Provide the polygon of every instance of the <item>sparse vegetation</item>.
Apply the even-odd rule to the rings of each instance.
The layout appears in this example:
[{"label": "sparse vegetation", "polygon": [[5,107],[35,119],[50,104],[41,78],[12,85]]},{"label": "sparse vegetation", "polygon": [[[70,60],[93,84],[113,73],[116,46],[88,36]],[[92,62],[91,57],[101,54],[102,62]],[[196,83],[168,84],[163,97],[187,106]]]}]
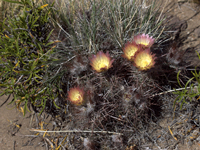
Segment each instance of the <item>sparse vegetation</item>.
[{"label": "sparse vegetation", "polygon": [[49,16],[51,11],[50,7],[45,8],[48,5],[39,6],[35,5],[32,1],[26,1],[16,2],[19,6],[15,8],[21,10],[18,12],[12,12],[6,16],[2,24],[3,30],[1,33],[0,45],[1,53],[1,69],[1,85],[4,89],[1,95],[6,94],[13,94],[13,100],[10,102],[15,102],[18,107],[22,105],[24,106],[24,115],[29,107],[42,107],[42,111],[45,107],[45,102],[49,99],[55,100],[55,95],[52,91],[55,89],[53,85],[50,86],[46,81],[47,76],[48,64],[51,59],[52,62],[51,55],[53,52],[53,46],[54,42],[48,42],[52,32],[50,28]]},{"label": "sparse vegetation", "polygon": [[[151,1],[129,0],[78,0],[63,0],[53,3],[45,1],[20,0],[15,2],[15,9],[3,17],[2,22],[2,29],[0,33],[0,64],[2,95],[13,95],[13,100],[9,103],[15,103],[17,108],[23,107],[23,114],[28,110],[41,114],[45,113],[52,116],[55,127],[61,130],[46,131],[40,123],[41,129],[31,131],[44,132],[43,137],[48,136],[53,142],[48,142],[49,147],[56,149],[127,149],[141,149],[144,142],[142,141],[148,137],[150,122],[156,123],[162,116],[163,108],[170,103],[163,100],[162,93],[165,86],[169,86],[173,88],[177,88],[182,85],[179,81],[186,84],[184,90],[174,92],[179,95],[174,102],[174,106],[178,107],[177,102],[181,102],[180,109],[186,101],[185,96],[193,98],[200,93],[193,90],[199,87],[199,73],[195,70],[191,79],[183,77],[179,78],[180,72],[171,66],[171,62],[177,62],[172,65],[178,65],[182,62],[175,60],[181,55],[172,49],[171,51],[162,51],[166,40],[170,41],[169,35],[165,32],[164,17],[156,4],[156,0]],[[173,77],[169,81],[165,74],[169,73],[169,69],[173,73]],[[54,142],[58,138],[60,143]],[[60,132],[53,135],[51,132]],[[193,83],[197,80],[197,85]],[[189,85],[190,89],[186,89]]]}]

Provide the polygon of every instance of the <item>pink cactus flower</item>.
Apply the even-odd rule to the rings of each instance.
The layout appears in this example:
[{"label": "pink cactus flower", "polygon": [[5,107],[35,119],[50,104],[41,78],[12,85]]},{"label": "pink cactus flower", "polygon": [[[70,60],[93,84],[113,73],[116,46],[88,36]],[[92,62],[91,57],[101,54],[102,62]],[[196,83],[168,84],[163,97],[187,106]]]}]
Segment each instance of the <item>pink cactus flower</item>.
[{"label": "pink cactus flower", "polygon": [[97,72],[101,72],[106,71],[110,68],[112,67],[112,62],[113,64],[114,58],[112,61],[108,52],[106,52],[106,54],[101,51],[100,51],[96,54],[98,55],[93,55],[91,59],[90,60],[91,63],[89,64],[92,66],[93,70],[95,70]]},{"label": "pink cactus flower", "polygon": [[84,92],[81,88],[77,87],[73,88],[72,87],[68,93],[68,100],[72,103],[76,105],[82,105],[84,102]]},{"label": "pink cactus flower", "polygon": [[140,70],[147,70],[153,67],[155,63],[155,55],[153,55],[150,53],[150,49],[148,49],[140,51],[135,54],[134,63],[136,67]]},{"label": "pink cactus flower", "polygon": [[154,43],[154,38],[153,37],[149,37],[149,35],[147,34],[138,34],[140,35],[136,35],[134,38],[135,43],[142,46],[145,50],[145,48],[150,48]]},{"label": "pink cactus flower", "polygon": [[140,46],[138,46],[135,42],[131,41],[133,42],[127,42],[125,45],[123,50],[124,54],[122,56],[130,61],[133,61],[134,60],[134,56],[137,51],[140,50]]}]

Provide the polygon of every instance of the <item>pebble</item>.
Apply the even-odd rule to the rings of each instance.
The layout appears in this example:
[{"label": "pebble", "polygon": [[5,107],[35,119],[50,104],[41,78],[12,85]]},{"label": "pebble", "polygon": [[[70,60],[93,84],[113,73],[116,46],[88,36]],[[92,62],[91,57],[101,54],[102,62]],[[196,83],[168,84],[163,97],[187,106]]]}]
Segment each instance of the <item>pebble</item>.
[{"label": "pebble", "polygon": [[195,30],[194,32],[198,39],[199,37],[200,39],[200,27],[196,29]]}]

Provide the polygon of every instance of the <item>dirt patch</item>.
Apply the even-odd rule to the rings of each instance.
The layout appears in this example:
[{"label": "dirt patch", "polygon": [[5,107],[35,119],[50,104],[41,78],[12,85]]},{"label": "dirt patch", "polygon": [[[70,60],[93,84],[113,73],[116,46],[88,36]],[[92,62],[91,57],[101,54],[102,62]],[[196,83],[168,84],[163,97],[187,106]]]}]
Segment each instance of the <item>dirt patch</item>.
[{"label": "dirt patch", "polygon": [[[33,127],[35,126],[35,120],[34,118],[31,122],[32,115],[29,113],[24,117],[22,113],[18,110],[17,110],[15,105],[8,105],[8,103],[7,103],[2,106],[4,107],[0,107],[0,118],[1,122],[0,127],[0,133],[1,137],[0,138],[0,144],[1,150],[28,150],[26,149],[33,150],[41,150],[45,149],[44,147],[44,143],[41,138],[34,138],[37,137],[32,134],[29,130]],[[1,103],[5,101],[7,98],[7,96],[2,96],[0,99],[1,99]],[[7,100],[10,102],[11,99]]]},{"label": "dirt patch", "polygon": [[[179,111],[178,109],[174,111],[173,107],[174,95],[167,94],[163,96],[164,102],[162,110],[164,110],[161,115],[156,125],[151,124],[148,133],[150,134],[145,136],[152,142],[145,145],[140,145],[141,149],[164,150],[170,149],[185,150],[196,150],[200,149],[199,126],[199,112],[198,102],[196,101],[191,105],[184,107],[183,111]],[[185,67],[188,71],[194,69],[194,66],[200,66],[200,62],[195,52],[195,51],[200,52],[200,8],[197,4],[184,1],[176,0],[178,1],[170,0],[166,6],[166,12],[168,15],[166,23],[171,24],[173,30],[172,37],[177,45],[175,50],[182,51],[184,55],[181,59],[182,65],[174,65],[172,61],[172,63],[177,69]],[[27,150],[25,149],[34,150],[44,150],[48,144],[43,137],[43,133],[38,136],[34,135],[34,133],[29,131],[32,128],[37,128],[38,124],[42,122],[42,120],[36,120],[35,114],[28,113],[24,118],[20,111],[16,109],[14,105],[7,105],[7,103],[2,107],[0,109],[0,114],[2,114],[0,117],[1,122],[0,129],[1,136],[0,139],[0,146],[2,150],[7,150],[11,149],[20,150]],[[7,96],[1,97],[1,102],[5,101]],[[54,125],[49,125],[49,127],[45,127],[49,129]],[[44,122],[49,122],[48,119]]]},{"label": "dirt patch", "polygon": [[[167,19],[172,26],[172,30],[174,28],[176,32],[173,33],[177,36],[176,38],[178,39],[174,39],[178,44],[179,49],[185,52],[185,53],[183,57],[183,61],[187,63],[189,65],[194,67],[195,66],[199,66],[200,62],[195,51],[200,52],[200,6],[199,4],[183,1],[178,0],[176,1],[169,1],[169,4],[167,5],[166,10],[168,15]],[[189,66],[184,66],[187,67]]]}]

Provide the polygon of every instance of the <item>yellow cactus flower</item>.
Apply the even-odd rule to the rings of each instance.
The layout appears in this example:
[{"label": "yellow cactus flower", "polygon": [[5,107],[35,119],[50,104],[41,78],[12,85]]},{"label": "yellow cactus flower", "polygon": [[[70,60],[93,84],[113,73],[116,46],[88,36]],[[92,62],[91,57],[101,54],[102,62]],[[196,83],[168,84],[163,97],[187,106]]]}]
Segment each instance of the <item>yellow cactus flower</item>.
[{"label": "yellow cactus flower", "polygon": [[84,92],[81,88],[77,87],[73,88],[72,87],[68,93],[68,100],[74,104],[77,105],[82,105],[84,102]]},{"label": "yellow cactus flower", "polygon": [[152,68],[154,66],[155,62],[154,59],[155,61],[155,55],[151,55],[150,50],[151,49],[145,49],[147,50],[142,50],[135,54],[134,63],[137,68],[139,68],[139,70],[146,70]]},{"label": "yellow cactus flower", "polygon": [[134,59],[135,54],[139,49],[140,51],[140,47],[134,42],[127,42],[125,45],[123,50],[124,54],[122,56],[130,61],[133,61]]},{"label": "yellow cactus flower", "polygon": [[154,38],[153,37],[149,37],[149,35],[147,34],[141,34],[134,37],[134,39],[135,43],[142,46],[144,48],[150,48],[154,43]]},{"label": "yellow cactus flower", "polygon": [[96,54],[98,55],[93,55],[91,59],[90,58],[91,63],[90,64],[96,72],[101,72],[106,71],[113,66],[112,65],[112,64],[114,60],[115,59],[111,60],[111,59],[108,52],[106,54],[101,51],[100,51]]}]

